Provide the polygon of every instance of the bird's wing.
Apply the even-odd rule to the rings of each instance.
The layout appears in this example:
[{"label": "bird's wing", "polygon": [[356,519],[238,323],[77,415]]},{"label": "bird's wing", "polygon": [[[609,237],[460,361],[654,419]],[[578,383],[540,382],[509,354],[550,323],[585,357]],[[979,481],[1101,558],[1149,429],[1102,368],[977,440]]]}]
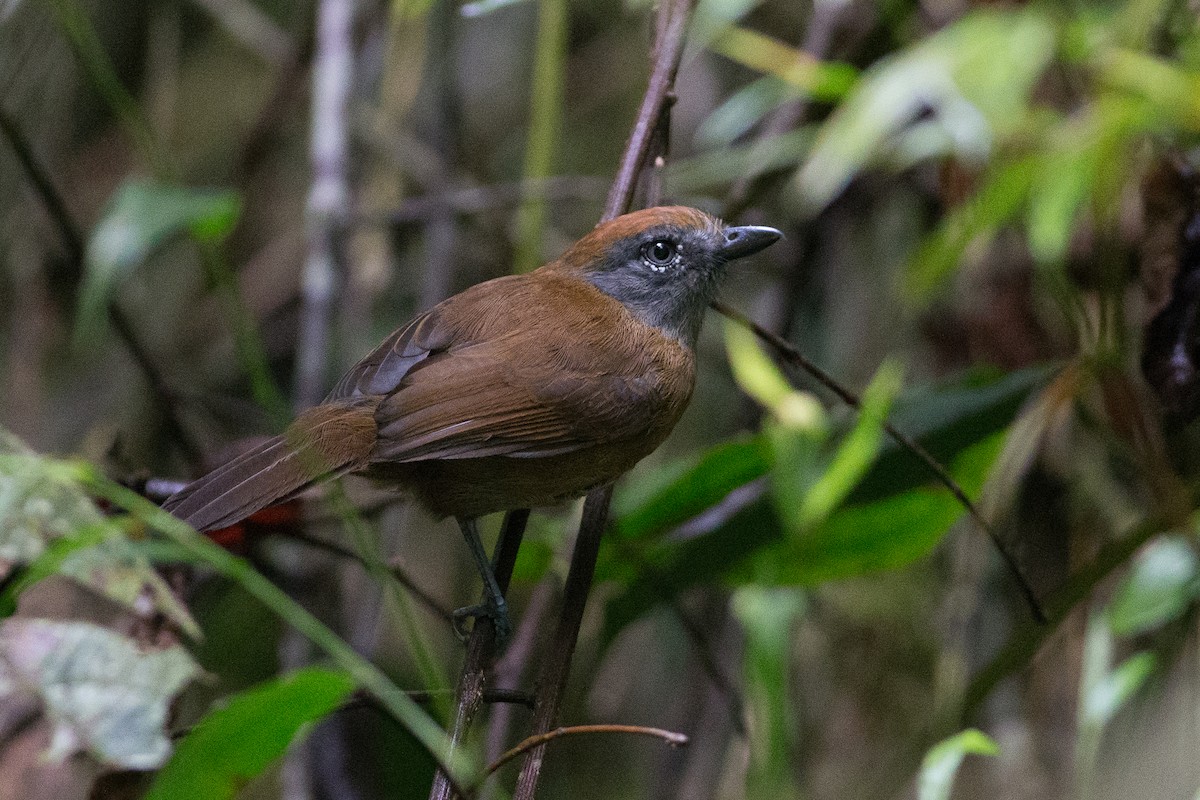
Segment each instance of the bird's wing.
[{"label": "bird's wing", "polygon": [[325,400],[326,403],[366,396],[384,395],[394,391],[410,370],[430,356],[442,352],[451,346],[455,339],[455,327],[446,324],[441,305],[417,317],[393,333],[373,351],[361,360],[344,375]]},{"label": "bird's wing", "polygon": [[377,411],[378,434],[372,460],[402,462],[430,459],[474,458],[499,455],[534,458],[566,453],[602,443],[634,438],[650,427],[662,395],[654,376],[561,370],[551,376],[540,370],[531,375],[527,365],[511,363],[505,343],[486,343],[440,355],[409,375],[400,390],[383,401]]}]

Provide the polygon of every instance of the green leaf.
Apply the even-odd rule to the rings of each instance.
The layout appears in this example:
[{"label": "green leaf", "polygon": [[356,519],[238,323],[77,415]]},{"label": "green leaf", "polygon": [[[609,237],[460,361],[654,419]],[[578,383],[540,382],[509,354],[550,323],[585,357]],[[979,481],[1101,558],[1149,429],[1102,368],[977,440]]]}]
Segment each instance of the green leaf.
[{"label": "green leaf", "polygon": [[670,161],[665,171],[663,180],[672,195],[694,193],[713,188],[724,190],[727,185],[741,178],[753,178],[775,170],[793,167],[801,161],[810,151],[815,133],[813,126],[805,126],[793,131],[739,146],[720,146],[694,156]]},{"label": "green leaf", "polygon": [[197,665],[180,645],[149,652],[142,651],[134,642],[110,630],[89,623],[63,622],[40,619],[9,619],[0,626],[0,697],[18,693],[36,696],[54,725],[49,757],[57,760],[85,750],[105,764],[128,769],[153,769],[163,764],[171,750],[164,729],[168,706],[178,691],[199,673]]},{"label": "green leaf", "polygon": [[234,797],[245,784],[283,754],[305,724],[318,720],[338,708],[354,690],[354,681],[343,672],[317,668],[305,668],[278,679],[269,681],[237,694],[221,707],[209,713],[178,745],[175,754],[156,778],[147,795],[148,800],[174,800],[178,798],[204,798],[208,800],[223,800]]},{"label": "green leaf", "polygon": [[225,190],[199,190],[166,184],[130,181],[122,185],[109,201],[88,242],[75,334],[76,345],[86,345],[102,329],[107,305],[115,295],[121,281],[136,267],[145,261],[153,251],[174,236],[189,234],[199,241],[218,242],[224,239],[234,227],[240,212],[240,198],[236,192]]},{"label": "green leaf", "polygon": [[1086,694],[1081,716],[1085,722],[1102,728],[1139,689],[1155,668],[1156,660],[1153,653],[1143,652],[1132,656],[1097,682]]},{"label": "green leaf", "polygon": [[807,493],[799,512],[801,531],[827,518],[844,500],[874,462],[879,454],[884,435],[884,426],[902,382],[902,373],[898,365],[889,361],[882,365],[863,395],[861,405],[850,433],[840,443],[836,452],[821,476]]},{"label": "green leaf", "polygon": [[804,598],[797,590],[748,586],[739,589],[732,597],[731,608],[745,634],[744,679],[749,725],[750,764],[747,776],[746,797],[778,797],[795,796],[796,790],[792,758],[796,744],[796,732],[799,728],[791,684],[792,630],[805,609]]},{"label": "green leaf", "polygon": [[[982,163],[1006,136],[1021,131],[1026,122],[1029,91],[1053,54],[1057,30],[1050,19],[1034,9],[1014,11],[975,11],[899,55],[876,62],[822,127],[810,158],[795,178],[796,193],[810,210],[819,211],[841,192],[855,175],[888,154],[915,151],[931,155],[952,154],[970,163]],[[919,139],[928,140],[935,124],[940,146],[931,148]],[[914,125],[924,114],[926,122]]]},{"label": "green leaf", "polygon": [[[730,572],[731,580],[766,582],[787,585],[811,585],[905,566],[927,555],[965,511],[948,489],[939,485],[921,487],[864,505],[846,507],[836,512],[823,524],[808,533],[790,537],[756,554],[753,560]],[[969,495],[977,495],[1004,442],[1005,435],[1001,432],[965,450],[950,464],[950,473]]]},{"label": "green leaf", "polygon": [[727,350],[734,377],[740,387],[752,398],[764,406],[785,426],[820,439],[825,435],[827,424],[823,408],[813,395],[795,390],[780,370],[762,349],[753,333],[745,327],[733,321],[726,321],[725,329]]},{"label": "green leaf", "polygon": [[[811,534],[825,537],[803,545],[807,537],[793,537],[789,544],[761,479],[772,467],[773,458],[765,436],[745,441],[723,444],[709,451],[694,468],[616,520],[614,535],[605,536],[596,578],[621,582],[625,588],[611,596],[605,612],[605,636],[609,636],[650,609],[694,585],[723,581],[742,582],[756,578],[775,582],[809,584],[833,577],[901,566],[928,554],[963,511],[944,488],[934,488],[927,468],[909,452],[890,442],[848,498],[849,504]],[[951,471],[971,495],[978,492],[1004,431],[1033,387],[1045,380],[1049,368],[1038,367],[1002,376],[978,372],[938,385],[911,389],[894,406],[892,420],[896,427],[915,437],[941,462],[955,462]],[[821,562],[810,572],[790,560],[811,556],[805,547],[824,550]],[[872,536],[873,526],[881,526],[882,537]],[[976,446],[977,463],[966,453]]]},{"label": "green leaf", "polygon": [[1125,636],[1139,634],[1159,627],[1181,616],[1200,590],[1197,571],[1198,559],[1192,547],[1181,537],[1171,536],[1162,538],[1143,549],[1134,561],[1131,572],[1122,583],[1107,610],[1108,624],[1115,634]]},{"label": "green leaf", "polygon": [[613,535],[625,540],[635,540],[651,538],[691,519],[720,502],[732,491],[766,474],[771,466],[771,451],[765,438],[757,436],[752,438],[724,442],[708,450],[695,465],[681,473],[678,478],[620,515],[615,522]]},{"label": "green leaf", "polygon": [[717,106],[701,124],[696,133],[697,142],[707,148],[721,148],[723,153],[738,138],[745,134],[767,114],[779,106],[802,95],[787,83],[773,76],[765,76],[746,85]]},{"label": "green leaf", "polygon": [[0,566],[28,566],[27,572],[0,596],[0,613],[11,613],[17,595],[28,585],[52,574],[62,574],[141,614],[147,613],[146,596],[150,597],[149,610],[162,611],[192,637],[200,633],[190,615],[145,557],[134,548],[118,521],[103,515],[80,485],[54,468],[54,463],[31,452],[23,443],[0,428]]},{"label": "green leaf", "polygon": [[922,762],[917,784],[919,800],[948,800],[955,776],[965,756],[970,754],[993,756],[999,755],[999,747],[992,739],[976,729],[967,729],[938,743],[928,751]]}]

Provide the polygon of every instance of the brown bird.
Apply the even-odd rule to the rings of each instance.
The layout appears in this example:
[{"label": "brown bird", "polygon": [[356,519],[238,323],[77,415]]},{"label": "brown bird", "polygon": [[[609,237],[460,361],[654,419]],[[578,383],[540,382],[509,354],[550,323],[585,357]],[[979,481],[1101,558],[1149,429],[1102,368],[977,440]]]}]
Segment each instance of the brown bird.
[{"label": "brown bird", "polygon": [[506,610],[476,530],[475,519],[487,513],[555,504],[613,480],[659,446],[673,428],[691,397],[695,375],[694,347],[705,310],[729,261],[761,251],[782,236],[772,227],[730,226],[688,207],[659,207],[628,214],[598,226],[554,261],[530,273],[486,281],[448,299],[400,328],[345,374],[322,404],[302,412],[286,432],[200,478],[167,500],[163,507],[199,530],[221,529],[332,476],[353,473],[388,482],[412,493],[433,515],[457,517],[485,583],[487,602],[457,614],[490,613],[501,637],[509,631]]}]

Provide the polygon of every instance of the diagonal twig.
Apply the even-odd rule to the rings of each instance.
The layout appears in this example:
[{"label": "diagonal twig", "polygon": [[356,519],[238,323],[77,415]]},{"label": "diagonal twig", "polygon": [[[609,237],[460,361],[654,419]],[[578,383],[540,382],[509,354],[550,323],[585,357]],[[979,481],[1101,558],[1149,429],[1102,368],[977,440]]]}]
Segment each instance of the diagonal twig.
[{"label": "diagonal twig", "polygon": [[[1035,620],[1039,623],[1047,622],[1045,611],[1011,551],[999,537],[961,487],[947,471],[920,443],[897,429],[885,419],[882,427],[892,439],[919,458],[942,485],[948,489],[990,539],[998,551],[1018,586]],[[861,399],[801,353],[798,349],[782,337],[764,328],[737,310],[719,301],[715,301],[710,305],[715,311],[748,328],[773,348],[782,360],[803,370],[852,408],[860,409]]]},{"label": "diagonal twig", "polygon": [[494,773],[507,763],[524,753],[534,748],[541,747],[551,741],[571,735],[618,734],[647,736],[662,739],[673,747],[686,746],[691,740],[684,734],[653,727],[619,724],[591,724],[566,727],[560,727],[544,733],[532,735],[502,755],[487,768],[487,774]]},{"label": "diagonal twig", "polygon": [[[17,124],[4,109],[0,107],[0,132],[9,143],[27,179],[45,208],[63,243],[73,272],[81,276],[85,270],[85,251],[84,236],[75,222],[47,169],[36,156],[30,143]],[[124,344],[149,385],[153,402],[161,415],[169,432],[189,462],[196,464],[200,462],[200,450],[184,427],[175,410],[176,393],[169,387],[147,349],[138,337],[130,320],[115,301],[108,301],[107,312],[112,327]]]},{"label": "diagonal twig", "polygon": [[[476,617],[468,643],[464,665],[456,692],[455,716],[451,732],[451,749],[461,746],[475,717],[486,699],[486,676],[495,658],[495,628],[489,616]],[[519,548],[530,513],[527,508],[508,512],[505,516],[493,561],[493,571],[502,594],[507,593]],[[455,786],[445,771],[439,769],[435,775],[430,794],[430,800],[448,800],[458,795]]]}]

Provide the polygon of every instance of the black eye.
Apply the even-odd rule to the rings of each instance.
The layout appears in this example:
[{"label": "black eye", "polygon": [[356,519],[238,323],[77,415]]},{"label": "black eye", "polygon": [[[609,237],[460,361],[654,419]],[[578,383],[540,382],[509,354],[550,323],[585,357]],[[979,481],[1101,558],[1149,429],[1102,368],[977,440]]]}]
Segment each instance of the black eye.
[{"label": "black eye", "polygon": [[673,263],[676,259],[677,249],[673,242],[666,240],[658,240],[643,246],[642,251],[643,258],[653,267],[665,268]]}]

